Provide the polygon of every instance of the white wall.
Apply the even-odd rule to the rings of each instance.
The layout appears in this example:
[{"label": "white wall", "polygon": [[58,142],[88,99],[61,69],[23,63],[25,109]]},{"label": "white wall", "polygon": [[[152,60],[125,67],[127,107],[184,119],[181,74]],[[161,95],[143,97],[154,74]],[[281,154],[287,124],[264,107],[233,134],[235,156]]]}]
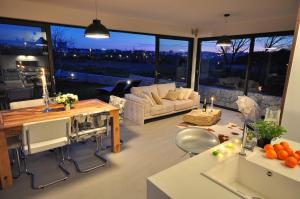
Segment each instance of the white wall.
[{"label": "white wall", "polygon": [[293,59],[290,73],[290,77],[289,79],[287,93],[284,108],[282,120],[282,126],[286,128],[288,132],[285,136],[286,137],[295,141],[300,142],[300,41],[299,32],[300,30],[298,28],[298,34],[296,40]]},{"label": "white wall", "polygon": [[[256,20],[249,18],[249,21],[245,21],[232,23],[228,22],[226,29],[224,31],[224,24],[196,24],[192,25],[178,22],[177,20],[172,23],[171,24],[170,19],[167,23],[164,19],[158,20],[154,20],[143,17],[124,16],[117,12],[108,12],[105,10],[101,10],[100,17],[104,24],[111,29],[162,34],[172,35],[194,37],[191,33],[191,28],[199,28],[199,37],[207,37],[223,35],[225,31],[227,35],[245,34],[267,32],[277,31],[294,30],[295,18],[294,14],[272,18],[263,19]],[[30,0],[1,0],[0,7],[0,16],[4,17],[24,19],[39,21],[86,26],[90,23],[95,14],[94,10],[78,9],[67,7],[57,6],[54,4],[47,3],[46,1]]]}]

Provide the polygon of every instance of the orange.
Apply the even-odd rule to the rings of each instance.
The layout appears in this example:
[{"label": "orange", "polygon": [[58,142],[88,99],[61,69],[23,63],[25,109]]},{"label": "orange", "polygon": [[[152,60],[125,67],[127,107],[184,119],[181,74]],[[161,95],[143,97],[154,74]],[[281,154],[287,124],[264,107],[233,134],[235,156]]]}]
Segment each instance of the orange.
[{"label": "orange", "polygon": [[290,148],[286,148],[284,149],[288,154],[289,156],[293,154],[295,152]]},{"label": "orange", "polygon": [[283,142],[280,142],[280,146],[281,145],[285,148],[289,148],[289,143],[285,141],[281,141]]},{"label": "orange", "polygon": [[271,159],[276,159],[277,157],[277,155],[275,151],[273,150],[268,150],[267,152],[266,150],[265,156],[266,158]]},{"label": "orange", "polygon": [[288,153],[284,150],[279,150],[277,153],[278,159],[283,160],[284,160],[288,157]]},{"label": "orange", "polygon": [[298,151],[294,152],[300,156],[300,150],[296,150]]},{"label": "orange", "polygon": [[292,157],[288,157],[287,159],[286,157],[285,164],[285,165],[291,168],[293,168],[297,166],[298,164],[298,160],[297,162],[296,158]]},{"label": "orange", "polygon": [[264,147],[264,151],[266,152],[270,150],[274,150],[272,145],[270,144],[266,144]]},{"label": "orange", "polygon": [[273,147],[276,152],[277,152],[284,149],[284,147],[282,145],[278,144],[274,144]]},{"label": "orange", "polygon": [[294,157],[298,162],[300,159],[300,155],[299,155],[295,153],[294,153],[288,157]]}]

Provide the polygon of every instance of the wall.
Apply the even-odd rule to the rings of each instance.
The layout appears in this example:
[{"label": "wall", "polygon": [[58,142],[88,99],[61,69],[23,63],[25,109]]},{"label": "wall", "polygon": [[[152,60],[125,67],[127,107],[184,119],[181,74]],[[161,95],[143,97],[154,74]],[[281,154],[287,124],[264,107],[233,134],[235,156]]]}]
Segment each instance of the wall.
[{"label": "wall", "polygon": [[[290,71],[289,81],[288,83],[287,92],[285,100],[283,113],[282,118],[282,125],[286,128],[288,132],[285,136],[286,137],[295,141],[300,142],[300,103],[300,66],[300,44],[299,31],[300,13],[299,11],[298,13],[297,26],[296,30],[299,30],[294,34],[296,35],[294,39],[294,51],[292,59],[290,61],[291,66]],[[300,7],[299,6],[299,10],[300,12]]]},{"label": "wall", "polygon": [[38,66],[47,66],[48,64],[48,57],[46,56],[34,56],[16,55],[0,55],[0,67],[3,69],[8,69],[8,68],[12,69],[16,69],[16,61],[36,61],[38,62]]}]

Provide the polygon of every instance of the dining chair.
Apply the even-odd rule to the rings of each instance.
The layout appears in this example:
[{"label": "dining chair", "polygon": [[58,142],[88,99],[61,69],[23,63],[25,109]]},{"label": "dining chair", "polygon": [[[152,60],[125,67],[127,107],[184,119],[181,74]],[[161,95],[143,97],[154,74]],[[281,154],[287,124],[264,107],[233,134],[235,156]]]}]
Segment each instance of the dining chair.
[{"label": "dining chair", "polygon": [[103,136],[107,136],[107,132],[109,124],[109,111],[98,112],[81,114],[72,117],[71,122],[72,120],[72,128],[70,137],[71,143],[75,144],[80,142],[94,139],[96,142],[96,150],[94,154],[101,162],[95,166],[88,166],[88,168],[82,168],[77,158],[70,154],[68,149],[68,159],[73,161],[77,170],[82,173],[91,171],[106,165],[107,160],[100,155],[100,151],[104,148],[103,145]]},{"label": "dining chair", "polygon": [[[13,174],[14,178],[16,178],[20,177],[21,172],[21,168],[20,166],[21,164],[20,159],[20,155],[19,151],[21,147],[21,141],[20,136],[12,136],[14,137],[10,137],[7,139],[7,143],[9,151],[11,151],[12,157],[12,164],[14,165],[16,161],[18,169],[18,174],[14,175],[14,172]],[[37,106],[42,106],[43,104],[43,99],[33,99],[35,100],[30,100],[14,102],[9,103],[9,106],[11,110],[22,108],[32,107]]]},{"label": "dining chair", "polygon": [[[21,147],[21,141],[20,136],[14,136],[7,138],[7,143],[9,151],[11,151],[11,159],[12,165],[16,165],[14,164],[17,163],[18,173],[16,174],[15,175],[13,171],[13,177],[16,178],[20,177],[21,173],[20,151],[19,153],[19,151]],[[35,100],[30,100],[14,102],[9,103],[9,106],[11,110],[30,107],[39,106],[43,105],[43,99],[33,99]]]},{"label": "dining chair", "polygon": [[[118,108],[119,110],[119,120],[124,122],[124,113],[126,101],[126,99],[122,98],[112,95],[110,97],[109,104],[110,104]],[[120,142],[122,145],[124,141],[121,139],[120,138]],[[110,145],[105,147],[107,148],[106,149],[113,147]]]},{"label": "dining chair", "polygon": [[118,108],[119,110],[119,117],[122,121],[124,118],[124,112],[126,101],[126,99],[122,98],[112,95],[110,97],[109,104],[110,104]]},{"label": "dining chair", "polygon": [[23,101],[11,102],[9,105],[11,110],[12,109],[17,109],[24,108],[33,107],[40,106],[44,105],[44,103],[43,99],[35,99],[31,100],[27,100]]},{"label": "dining chair", "polygon": [[[35,189],[40,189],[53,184],[63,181],[67,179],[70,173],[63,167],[64,161],[64,154],[63,147],[69,144],[69,136],[71,133],[71,122],[70,118],[67,117],[63,118],[49,120],[36,122],[28,123],[23,124],[22,141],[22,150],[25,156],[24,158],[25,170],[27,174],[31,175],[32,181],[32,187]],[[35,174],[29,169],[27,162],[27,156],[45,151],[51,150],[52,149],[60,149],[61,155],[61,159],[58,164],[59,168],[65,173],[64,177],[46,183],[38,186],[35,182],[36,180]]]}]

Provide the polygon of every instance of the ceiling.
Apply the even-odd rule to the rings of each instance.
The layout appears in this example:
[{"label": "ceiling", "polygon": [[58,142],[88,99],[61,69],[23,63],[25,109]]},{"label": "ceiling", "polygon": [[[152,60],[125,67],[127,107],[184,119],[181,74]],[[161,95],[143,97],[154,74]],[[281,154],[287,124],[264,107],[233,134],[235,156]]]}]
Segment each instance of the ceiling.
[{"label": "ceiling", "polygon": [[[179,25],[187,25],[193,27],[197,27],[220,24],[224,22],[223,15],[225,13],[230,13],[231,15],[227,23],[236,23],[281,18],[291,18],[296,19],[297,10],[300,0],[153,0],[149,1],[143,0],[110,0],[106,1],[102,0],[98,0],[99,19],[101,18],[101,14],[112,14],[150,20]],[[42,3],[71,8],[91,11],[95,10],[95,0],[23,0],[21,1],[26,1]]]}]

